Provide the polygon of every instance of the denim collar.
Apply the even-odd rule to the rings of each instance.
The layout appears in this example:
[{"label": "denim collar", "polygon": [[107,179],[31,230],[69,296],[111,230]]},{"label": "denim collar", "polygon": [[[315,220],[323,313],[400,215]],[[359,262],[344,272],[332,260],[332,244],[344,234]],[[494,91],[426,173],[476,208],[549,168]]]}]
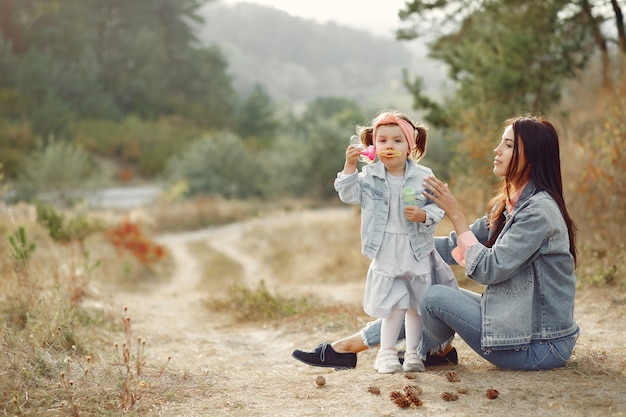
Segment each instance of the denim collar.
[{"label": "denim collar", "polygon": [[[405,167],[405,178],[411,177],[417,175],[417,164],[413,160],[407,159]],[[377,177],[385,179],[386,174],[386,170],[384,165],[381,161],[377,161],[372,167],[372,174]]]},{"label": "denim collar", "polygon": [[520,209],[520,207],[524,206],[525,204],[537,191],[536,187],[532,181],[529,181],[525,187],[523,191],[510,214],[508,210],[504,210],[504,215],[507,219],[513,214]]}]

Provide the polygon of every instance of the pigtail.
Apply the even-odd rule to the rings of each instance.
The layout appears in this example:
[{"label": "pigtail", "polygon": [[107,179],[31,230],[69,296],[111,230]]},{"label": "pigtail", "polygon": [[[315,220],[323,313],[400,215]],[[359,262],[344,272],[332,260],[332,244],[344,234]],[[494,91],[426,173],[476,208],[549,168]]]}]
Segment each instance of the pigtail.
[{"label": "pigtail", "polygon": [[359,136],[361,141],[366,147],[372,145],[374,145],[373,138],[373,128],[371,127],[362,127],[359,132]]},{"label": "pigtail", "polygon": [[411,157],[416,162],[423,157],[426,151],[427,137],[427,131],[425,127],[421,125],[414,125],[416,133],[415,138],[415,146],[411,153]]}]

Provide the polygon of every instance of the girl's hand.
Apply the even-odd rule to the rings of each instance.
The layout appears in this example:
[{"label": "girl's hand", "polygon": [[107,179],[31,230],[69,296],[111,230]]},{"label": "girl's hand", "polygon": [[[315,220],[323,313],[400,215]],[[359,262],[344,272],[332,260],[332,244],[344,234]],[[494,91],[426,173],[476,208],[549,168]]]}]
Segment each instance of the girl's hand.
[{"label": "girl's hand", "polygon": [[404,209],[404,213],[407,220],[413,222],[425,222],[426,218],[426,212],[420,208],[416,206],[406,206]]},{"label": "girl's hand", "polygon": [[353,174],[356,170],[357,162],[362,150],[352,145],[349,145],[346,151],[346,158],[343,171],[344,174]]},{"label": "girl's hand", "polygon": [[352,145],[349,145],[346,151],[346,162],[353,164],[356,166],[357,161],[361,154],[362,150]]}]

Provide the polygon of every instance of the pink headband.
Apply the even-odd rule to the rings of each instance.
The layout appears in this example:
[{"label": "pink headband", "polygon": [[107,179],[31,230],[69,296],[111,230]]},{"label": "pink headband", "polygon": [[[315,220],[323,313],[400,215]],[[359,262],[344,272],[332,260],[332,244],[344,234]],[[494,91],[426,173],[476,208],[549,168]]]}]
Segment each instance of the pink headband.
[{"label": "pink headband", "polygon": [[415,146],[415,128],[412,124],[407,121],[403,119],[398,117],[391,113],[384,113],[378,117],[373,127],[373,139],[375,142],[376,134],[376,129],[381,125],[395,124],[399,126],[403,132],[407,141],[409,149],[409,152],[411,152]]}]

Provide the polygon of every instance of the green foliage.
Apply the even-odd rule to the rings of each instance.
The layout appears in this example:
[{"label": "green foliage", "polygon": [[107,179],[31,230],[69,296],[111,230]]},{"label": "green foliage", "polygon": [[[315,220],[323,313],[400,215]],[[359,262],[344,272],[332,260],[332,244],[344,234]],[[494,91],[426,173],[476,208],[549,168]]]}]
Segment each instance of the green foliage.
[{"label": "green foliage", "polygon": [[320,120],[316,129],[309,133],[300,150],[301,164],[294,172],[298,172],[306,184],[300,189],[294,191],[296,196],[306,196],[327,199],[337,197],[333,186],[333,182],[338,172],[342,169],[345,158],[345,151],[349,143],[349,137],[353,134],[343,134],[341,129],[335,124],[330,121]]},{"label": "green foliage", "polygon": [[[459,115],[471,107],[478,116],[489,115],[501,120],[518,113],[545,111],[560,100],[563,81],[575,76],[576,70],[584,66],[594,44],[575,17],[566,18],[562,17],[570,2],[564,0],[520,2],[501,0],[494,2],[481,1],[462,13],[463,18],[450,32],[439,37],[431,44],[431,56],[445,63],[449,69],[450,78],[456,82],[458,87],[454,97],[443,108],[424,97],[418,84],[409,82],[417,105],[432,109],[432,114],[426,119],[433,123],[458,126]],[[409,10],[419,15],[423,15],[429,9],[424,2],[414,1]],[[463,2],[453,2],[446,7],[455,7]]]},{"label": "green foliage", "polygon": [[[87,2],[80,0],[24,0],[2,3],[0,26],[0,116],[14,119],[25,118],[39,136],[69,135],[74,121],[84,119],[116,119],[122,115],[135,114],[143,118],[156,118],[163,115],[182,114],[199,125],[224,127],[230,124],[235,98],[226,68],[226,62],[219,49],[212,47],[200,47],[195,36],[196,24],[202,21],[197,12],[202,3],[195,0],[135,0],[131,2]],[[8,106],[7,97],[19,98]]]},{"label": "green foliage", "polygon": [[72,242],[76,241],[82,243],[89,236],[97,232],[104,230],[104,226],[97,220],[91,220],[83,215],[79,215],[72,217],[67,220],[63,214],[59,212],[49,205],[39,203],[36,205],[37,215],[37,222],[46,228],[50,237],[57,242]]},{"label": "green foliage", "polygon": [[465,177],[482,178],[478,183],[472,182],[474,188],[490,191],[492,184],[490,170],[493,146],[501,133],[499,127],[503,120],[514,115],[528,112],[545,114],[559,103],[564,81],[575,76],[577,70],[583,68],[594,47],[593,39],[589,37],[588,27],[584,25],[579,4],[565,0],[519,2],[510,0],[464,2],[460,0],[437,2],[415,0],[408,3],[400,15],[403,20],[420,23],[398,33],[399,39],[410,39],[427,34],[428,29],[443,24],[443,33],[434,39],[430,46],[430,56],[445,63],[456,88],[453,94],[441,103],[431,100],[424,92],[425,86],[419,78],[412,81],[406,71],[404,82],[414,97],[414,107],[429,110],[426,119],[431,126],[443,127],[455,137],[456,155],[450,164],[451,176],[462,187],[467,186],[463,182]]},{"label": "green foliage", "polygon": [[241,139],[230,133],[225,132],[218,135],[209,135],[193,143],[179,155],[175,156],[169,160],[167,168],[167,178],[174,183],[185,181],[188,186],[188,194],[192,196],[196,195],[217,194],[230,198],[243,198],[261,195],[261,187],[264,182],[260,168],[260,162],[254,154],[245,147]]},{"label": "green foliage", "polygon": [[331,121],[341,128],[346,128],[350,135],[354,134],[355,126],[363,122],[366,117],[358,102],[354,99],[342,97],[318,97],[310,102],[297,123],[303,126],[305,131],[309,132],[314,131],[319,123],[323,123]]},{"label": "green foliage", "polygon": [[269,196],[292,196],[328,199],[337,197],[332,184],[337,173],[342,169],[346,149],[349,143],[349,138],[355,131],[356,126],[364,122],[365,117],[357,103],[352,99],[332,97],[323,97],[311,102],[300,117],[293,116],[288,125],[287,133],[277,138],[268,151],[263,153],[263,164],[268,180],[264,195]]},{"label": "green foliage", "polygon": [[237,125],[237,132],[243,138],[248,140],[252,138],[258,140],[262,146],[266,146],[275,137],[279,124],[276,118],[274,105],[271,98],[261,85],[257,84],[241,107],[238,117]]},{"label": "green foliage", "polygon": [[327,98],[317,100],[310,104],[300,118],[293,116],[288,124],[291,130],[279,135],[267,146],[260,149],[229,133],[208,136],[192,144],[179,155],[171,158],[168,163],[167,178],[173,185],[182,181],[188,186],[188,195],[219,194],[229,198],[236,197],[240,198],[260,196],[265,198],[287,196],[319,198],[325,199],[337,197],[332,184],[336,174],[342,168],[349,137],[354,133],[356,125],[363,122],[363,117],[353,100]]},{"label": "green foliage", "polygon": [[26,263],[34,251],[37,246],[32,242],[28,242],[28,241],[24,227],[20,226],[15,232],[14,234],[8,237],[12,250],[12,255],[14,259],[18,262],[22,263]]},{"label": "green foliage", "polygon": [[172,156],[177,154],[187,145],[201,135],[202,129],[179,117],[164,117],[157,120],[144,120],[135,116],[131,116],[119,121],[107,120],[84,120],[77,124],[75,131],[75,143],[91,153],[101,157],[115,161],[124,167],[136,167],[139,175],[145,178],[153,178],[163,173],[168,159]]},{"label": "green foliage", "polygon": [[[37,138],[30,128],[29,124],[22,121],[16,121],[0,118],[0,151],[2,158],[4,172],[7,178],[12,180],[16,178],[23,164],[24,155],[37,148]],[[0,92],[0,102],[2,99],[2,92]]]},{"label": "green foliage", "polygon": [[38,195],[56,202],[67,205],[80,196],[80,191],[85,191],[97,185],[102,179],[98,177],[92,159],[86,151],[70,143],[50,139],[45,146],[40,146],[25,159],[21,170],[18,175],[17,187],[18,197],[25,199],[31,199]]}]

